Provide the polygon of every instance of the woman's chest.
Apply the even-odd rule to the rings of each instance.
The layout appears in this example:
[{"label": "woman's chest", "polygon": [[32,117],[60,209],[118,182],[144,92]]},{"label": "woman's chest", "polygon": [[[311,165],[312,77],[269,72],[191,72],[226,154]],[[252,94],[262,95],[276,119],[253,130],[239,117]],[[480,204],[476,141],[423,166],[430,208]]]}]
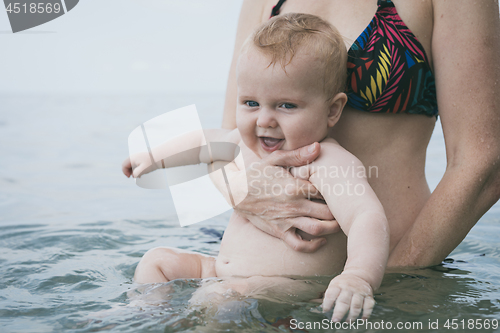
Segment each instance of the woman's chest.
[{"label": "woman's chest", "polygon": [[[326,20],[336,27],[344,38],[348,49],[367,27],[374,17],[378,9],[377,0],[294,0],[286,0],[282,5],[278,14],[293,12],[306,13],[316,15]],[[431,47],[433,20],[432,0],[413,1],[401,0],[394,0],[393,2],[401,19],[410,30],[417,38],[423,46],[432,65]],[[262,21],[263,22],[269,19],[272,9],[278,2],[277,0],[268,0],[263,8]]]}]

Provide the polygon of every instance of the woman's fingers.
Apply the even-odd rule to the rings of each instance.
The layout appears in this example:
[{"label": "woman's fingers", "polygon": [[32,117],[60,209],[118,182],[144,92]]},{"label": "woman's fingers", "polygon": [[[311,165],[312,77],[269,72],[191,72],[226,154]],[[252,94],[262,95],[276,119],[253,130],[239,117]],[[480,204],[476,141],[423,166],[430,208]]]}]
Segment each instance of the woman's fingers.
[{"label": "woman's fingers", "polygon": [[301,217],[284,219],[280,219],[278,223],[272,223],[272,225],[281,227],[270,229],[268,224],[262,218],[255,216],[248,216],[249,220],[257,227],[267,233],[275,237],[281,238],[288,246],[296,251],[307,253],[311,253],[316,251],[321,247],[326,244],[326,239],[322,237],[313,238],[310,240],[306,240],[296,233],[296,229],[299,229],[304,232],[313,236],[321,236],[338,232],[340,231],[340,227],[336,221],[323,221],[305,217]]},{"label": "woman's fingers", "polygon": [[301,214],[295,214],[298,215],[305,216],[315,218],[321,220],[327,220],[329,221],[335,219],[329,208],[326,204],[312,201],[306,199],[302,199],[300,203],[299,212]]},{"label": "woman's fingers", "polygon": [[[324,221],[303,217],[283,219],[270,223],[258,216],[252,215],[246,216],[254,226],[275,237],[280,238],[289,246],[296,251],[307,253],[311,253],[316,251],[321,247],[326,244],[326,239],[322,237],[314,238],[310,240],[306,240],[296,233],[296,229],[299,229],[313,236],[320,236],[334,233],[340,231],[340,227],[336,221]],[[270,226],[274,226],[274,228],[270,228]]]},{"label": "woman's fingers", "polygon": [[[298,178],[293,178],[295,183],[292,183],[294,191],[290,191],[288,187],[284,189],[287,190],[287,195],[294,195],[295,197],[308,199],[309,200],[323,200],[323,197],[317,188],[313,185],[307,180],[305,180]],[[287,186],[291,186],[288,183]]]},{"label": "woman's fingers", "polygon": [[284,238],[284,233],[283,231],[280,235],[277,227],[276,229],[276,224],[272,224],[258,216],[250,214],[251,215],[244,215],[240,213],[241,214],[253,224],[253,225],[269,235],[279,238]]},{"label": "woman's fingers", "polygon": [[332,220],[326,221],[313,218],[305,217],[297,217],[288,219],[288,221],[291,221],[293,227],[313,236],[322,236],[331,234],[339,232],[341,230],[339,225],[336,220]]},{"label": "woman's fingers", "polygon": [[264,161],[271,165],[287,167],[292,166],[302,166],[315,160],[318,156],[320,151],[320,147],[319,143],[312,143],[314,144],[290,151],[279,150],[274,152],[267,157],[262,161]]},{"label": "woman's fingers", "polygon": [[309,240],[304,240],[296,233],[294,228],[289,228],[283,235],[282,240],[295,251],[306,253],[311,253],[316,251],[322,246],[326,244],[326,239],[321,237],[322,238],[316,238]]}]

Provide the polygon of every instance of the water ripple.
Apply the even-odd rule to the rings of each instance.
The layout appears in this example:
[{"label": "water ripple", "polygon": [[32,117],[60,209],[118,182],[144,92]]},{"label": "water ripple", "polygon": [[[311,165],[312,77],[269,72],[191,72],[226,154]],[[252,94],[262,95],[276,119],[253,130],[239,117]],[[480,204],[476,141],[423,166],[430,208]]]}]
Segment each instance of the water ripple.
[{"label": "water ripple", "polygon": [[[206,332],[218,330],[245,332],[265,332],[288,331],[291,319],[306,321],[320,321],[326,318],[317,308],[318,304],[268,295],[262,298],[242,297],[232,298],[221,304],[205,308],[190,307],[189,300],[200,287],[200,280],[178,280],[165,284],[135,286],[132,282],[134,271],[141,256],[151,247],[165,245],[188,248],[210,254],[217,253],[223,226],[217,225],[192,226],[188,228],[176,228],[174,222],[162,220],[124,220],[87,222],[55,228],[44,225],[25,224],[17,226],[1,226],[0,247],[0,318],[29,318],[34,324],[23,321],[29,327],[43,327],[47,323],[57,330],[73,330],[77,332],[91,332],[105,330],[124,332],[188,332],[194,331]],[[377,304],[371,321],[423,321],[448,318],[452,312],[456,318],[490,318],[500,311],[500,292],[498,288],[500,277],[500,256],[496,242],[478,241],[473,234],[457,250],[445,264],[426,269],[405,270],[386,274],[382,287],[376,293]]]}]

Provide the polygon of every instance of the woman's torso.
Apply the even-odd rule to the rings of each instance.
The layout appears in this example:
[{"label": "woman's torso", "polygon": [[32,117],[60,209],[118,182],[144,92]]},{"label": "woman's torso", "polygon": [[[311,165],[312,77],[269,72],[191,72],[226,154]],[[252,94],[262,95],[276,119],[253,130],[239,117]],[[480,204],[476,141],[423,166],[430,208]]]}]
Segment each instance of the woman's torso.
[{"label": "woman's torso", "polygon": [[[430,193],[425,177],[425,159],[426,149],[435,124],[435,118],[424,115],[406,114],[375,114],[346,107],[340,120],[331,131],[331,136],[362,161],[367,169],[373,171],[369,175],[369,181],[384,206],[391,229],[391,250],[395,246],[415,219],[429,197]],[[377,11],[377,0],[359,0],[355,1],[339,0],[287,0],[280,9],[280,14],[291,12],[299,12],[313,14],[327,20],[337,28],[344,37],[348,48],[366,28]],[[416,37],[424,49],[430,66],[432,67],[431,39],[433,26],[432,0],[414,1],[393,0],[393,2],[401,19]],[[263,2],[261,22],[267,21],[277,0],[267,0]]]}]

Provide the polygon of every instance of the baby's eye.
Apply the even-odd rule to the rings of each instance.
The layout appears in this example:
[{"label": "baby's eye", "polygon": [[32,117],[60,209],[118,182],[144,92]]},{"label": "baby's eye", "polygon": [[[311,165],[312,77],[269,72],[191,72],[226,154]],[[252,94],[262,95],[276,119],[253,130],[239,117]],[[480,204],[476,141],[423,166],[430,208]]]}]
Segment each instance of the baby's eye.
[{"label": "baby's eye", "polygon": [[250,107],[256,107],[260,105],[257,102],[253,101],[246,101],[245,104]]},{"label": "baby's eye", "polygon": [[283,103],[279,106],[286,109],[292,109],[297,107],[293,104],[287,103]]}]

